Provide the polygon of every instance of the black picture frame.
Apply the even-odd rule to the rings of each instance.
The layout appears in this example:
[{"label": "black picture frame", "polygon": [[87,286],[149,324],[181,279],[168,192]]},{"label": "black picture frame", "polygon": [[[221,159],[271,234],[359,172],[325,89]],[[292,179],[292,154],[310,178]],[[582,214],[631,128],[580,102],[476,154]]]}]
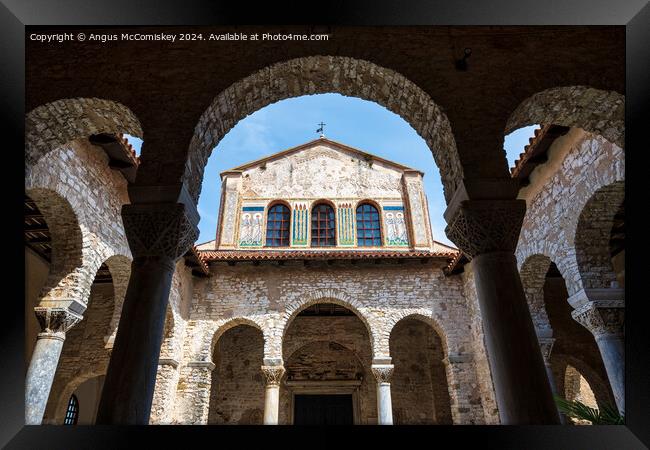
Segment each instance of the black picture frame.
[{"label": "black picture frame", "polygon": [[[5,135],[3,174],[7,180],[5,202],[15,207],[15,231],[22,234],[21,216],[23,196],[18,187],[23,183],[19,167],[23,164],[25,101],[25,25],[217,25],[279,23],[287,24],[380,25],[622,25],[626,28],[626,162],[630,175],[626,177],[627,204],[638,205],[628,209],[630,215],[642,214],[644,188],[635,189],[629,184],[638,179],[634,172],[645,169],[640,156],[648,144],[646,135],[650,85],[650,5],[643,0],[624,2],[576,0],[548,3],[531,0],[455,1],[417,1],[408,5],[386,1],[358,1],[318,3],[311,12],[305,3],[296,3],[286,10],[272,1],[260,8],[241,2],[230,2],[153,0],[105,2],[84,0],[49,1],[4,0],[0,8],[3,64],[0,68],[4,122],[10,130]],[[15,294],[5,293],[1,332],[3,353],[0,388],[0,443],[10,448],[132,448],[137,441],[146,442],[146,448],[164,448],[203,441],[215,446],[235,445],[244,446],[252,439],[270,446],[312,445],[308,439],[320,445],[342,445],[342,439],[354,438],[358,445],[428,445],[439,447],[445,441],[462,448],[472,444],[490,448],[561,449],[642,449],[650,445],[650,380],[647,317],[642,309],[645,302],[642,283],[644,265],[642,219],[626,222],[626,232],[634,244],[627,247],[626,323],[626,425],[585,427],[537,426],[373,427],[320,429],[225,427],[156,426],[146,427],[69,427],[24,425],[24,311],[22,286],[16,282],[24,271],[24,252],[18,236],[5,235],[5,242],[12,244],[5,276],[5,285],[17,287]]]}]

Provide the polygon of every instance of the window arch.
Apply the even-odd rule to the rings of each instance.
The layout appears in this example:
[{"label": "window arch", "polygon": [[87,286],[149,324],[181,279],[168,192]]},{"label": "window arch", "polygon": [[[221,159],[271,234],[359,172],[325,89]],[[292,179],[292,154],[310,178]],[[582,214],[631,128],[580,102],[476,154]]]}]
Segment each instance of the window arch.
[{"label": "window arch", "polygon": [[79,405],[77,397],[73,393],[69,400],[65,418],[63,423],[66,425],[76,425],[78,420],[79,410]]},{"label": "window arch", "polygon": [[290,209],[284,203],[277,203],[268,210],[267,216],[266,239],[266,246],[275,247],[288,247],[290,244]]},{"label": "window arch", "polygon": [[357,246],[381,246],[381,233],[380,216],[377,208],[373,205],[367,202],[364,202],[359,205],[356,210],[357,240]]},{"label": "window arch", "polygon": [[311,223],[311,246],[336,246],[335,221],[335,217],[333,208],[329,204],[323,203],[319,203],[314,206],[312,210]]}]

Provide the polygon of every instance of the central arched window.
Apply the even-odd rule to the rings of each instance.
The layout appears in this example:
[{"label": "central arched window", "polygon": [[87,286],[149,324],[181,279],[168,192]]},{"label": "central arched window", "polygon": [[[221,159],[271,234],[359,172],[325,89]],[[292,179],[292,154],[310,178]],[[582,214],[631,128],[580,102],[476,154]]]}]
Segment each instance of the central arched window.
[{"label": "central arched window", "polygon": [[357,207],[356,212],[357,234],[357,246],[381,246],[381,236],[380,217],[377,208],[371,204],[367,203],[363,203]]},{"label": "central arched window", "polygon": [[290,244],[290,210],[285,204],[276,204],[268,210],[266,237],[266,246],[277,247],[288,247]]},{"label": "central arched window", "polygon": [[74,394],[70,397],[64,421],[64,425],[76,425],[78,420],[79,410],[79,405],[77,397]]},{"label": "central arched window", "polygon": [[336,246],[335,225],[335,217],[333,208],[329,205],[324,203],[319,203],[312,209],[311,224],[311,246]]}]

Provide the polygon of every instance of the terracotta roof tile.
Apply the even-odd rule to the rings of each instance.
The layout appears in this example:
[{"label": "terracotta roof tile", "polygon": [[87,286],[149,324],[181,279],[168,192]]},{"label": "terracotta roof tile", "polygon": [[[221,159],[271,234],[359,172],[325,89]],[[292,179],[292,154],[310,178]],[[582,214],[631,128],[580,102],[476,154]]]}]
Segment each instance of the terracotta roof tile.
[{"label": "terracotta roof tile", "polygon": [[233,250],[199,251],[205,262],[214,261],[245,261],[303,259],[325,260],[332,259],[388,259],[411,258],[443,258],[450,259],[454,257],[457,252],[437,252],[414,250],[405,251],[393,250],[372,250],[368,251],[354,250],[343,250],[323,251],[311,250]]}]

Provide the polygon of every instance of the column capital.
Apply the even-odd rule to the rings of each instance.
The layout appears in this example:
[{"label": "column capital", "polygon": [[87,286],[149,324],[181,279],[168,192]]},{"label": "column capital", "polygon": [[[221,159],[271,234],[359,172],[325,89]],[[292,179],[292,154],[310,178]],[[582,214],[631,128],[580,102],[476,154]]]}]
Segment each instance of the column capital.
[{"label": "column capital", "polygon": [[610,300],[608,301],[594,301],[586,303],[572,311],[571,315],[575,320],[586,328],[597,338],[604,336],[614,336],[623,335],[624,315],[625,310],[623,301]]},{"label": "column capital", "polygon": [[478,200],[464,200],[459,203],[449,218],[445,233],[470,259],[479,255],[487,253],[504,251],[514,253],[526,210],[526,201],[518,199],[480,199]]},{"label": "column capital", "polygon": [[66,332],[84,318],[80,315],[75,313],[66,308],[54,307],[35,307],[34,311],[42,331],[38,335],[38,339],[45,338],[64,340]]},{"label": "column capital", "polygon": [[374,364],[371,366],[371,370],[376,379],[378,383],[390,383],[393,375],[394,369],[394,364]]},{"label": "column capital", "polygon": [[188,206],[182,203],[139,203],[135,204],[125,204],[122,208],[122,217],[127,238],[134,258],[151,256],[169,258],[175,261],[186,253],[196,240],[198,236],[198,230],[193,212]]},{"label": "column capital", "polygon": [[262,365],[261,369],[265,377],[267,386],[279,386],[281,379],[285,372],[285,368],[282,366],[274,366]]}]

